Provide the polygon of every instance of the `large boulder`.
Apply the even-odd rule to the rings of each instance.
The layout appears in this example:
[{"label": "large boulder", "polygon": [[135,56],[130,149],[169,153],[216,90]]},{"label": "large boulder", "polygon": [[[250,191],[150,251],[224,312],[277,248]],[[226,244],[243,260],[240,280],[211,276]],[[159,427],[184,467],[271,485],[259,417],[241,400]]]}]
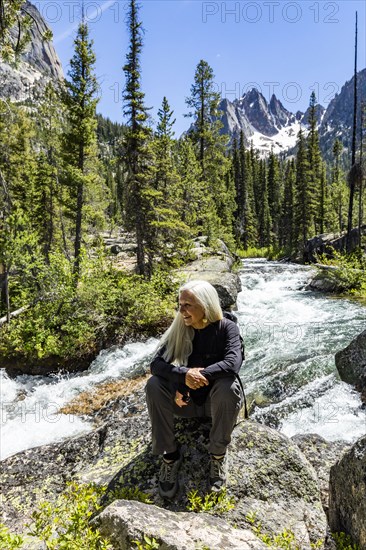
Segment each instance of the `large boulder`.
[{"label": "large boulder", "polygon": [[115,550],[130,550],[132,541],[136,540],[143,541],[145,536],[155,539],[164,550],[196,550],[200,548],[211,548],[217,550],[227,550],[231,549],[244,550],[264,550],[269,548],[255,536],[252,531],[234,528],[222,519],[206,514],[197,514],[185,512],[173,512],[154,506],[135,501],[117,500],[94,519],[93,523],[97,526],[103,536],[108,538],[112,543]]},{"label": "large boulder", "polygon": [[346,382],[355,386],[362,394],[363,399],[366,400],[366,329],[351,342],[346,348],[337,352],[335,356],[335,363],[341,379]]},{"label": "large boulder", "polygon": [[350,443],[343,441],[328,441],[317,434],[303,434],[294,436],[291,438],[297,445],[312,465],[317,475],[320,491],[323,508],[327,514],[329,505],[329,480],[330,468],[338,461],[344,450],[350,448]]},{"label": "large boulder", "polygon": [[298,447],[288,438],[275,430],[253,422],[244,422],[234,430],[229,457],[230,471],[228,489],[237,499],[237,505],[231,513],[231,520],[241,527],[247,525],[248,515],[254,514],[263,531],[277,535],[285,530],[292,530],[300,549],[307,549],[325,538],[327,524],[321,501],[316,473]]},{"label": "large boulder", "polygon": [[[280,534],[285,530],[292,530],[300,549],[310,549],[312,544],[324,539],[326,532],[326,518],[322,508],[318,484],[315,471],[296,445],[285,436],[274,430],[251,421],[247,421],[239,424],[234,430],[228,457],[228,494],[235,499],[235,509],[224,514],[224,519],[242,529],[261,525],[262,532],[272,536]],[[149,444],[144,452],[119,470],[109,484],[108,493],[118,495],[126,487],[138,486],[140,490],[148,494],[155,504],[176,512],[186,511],[188,502],[187,494],[195,489],[203,496],[207,491],[207,484],[209,461],[207,446],[210,423],[196,420],[180,419],[176,423],[177,438],[182,446],[184,458],[180,473],[180,489],[175,499],[170,502],[163,501],[157,492],[157,481],[158,465],[151,457]],[[146,440],[151,438],[146,432]]]},{"label": "large boulder", "polygon": [[89,463],[95,462],[101,453],[104,434],[103,427],[91,433],[75,438],[71,438],[59,443],[47,445],[26,450],[6,459],[1,462],[0,484],[1,499],[0,508],[1,520],[14,530],[23,531],[26,524],[30,521],[32,512],[37,508],[42,499],[49,499],[54,500],[65,488],[67,482],[72,480],[78,472],[82,471]]},{"label": "large boulder", "polygon": [[[25,451],[3,461],[2,496],[2,511],[5,522],[21,531],[42,498],[53,499],[64,489],[67,480],[76,479],[81,482],[91,482],[108,486],[104,506],[112,504],[114,500],[124,497],[126,489],[136,488],[148,494],[153,503],[160,508],[174,512],[187,513],[188,493],[196,489],[201,496],[207,493],[209,458],[207,447],[210,425],[209,420],[185,419],[176,419],[177,438],[182,447],[184,458],[180,474],[180,489],[175,499],[169,502],[162,500],[158,493],[157,482],[160,461],[151,454],[151,435],[143,388],[130,396],[115,399],[93,416],[98,429],[89,434],[59,443]],[[322,509],[318,485],[314,470],[296,445],[288,438],[274,430],[251,421],[246,421],[239,424],[234,430],[228,458],[229,471],[228,480],[228,494],[235,499],[235,509],[225,513],[222,519],[241,529],[248,529],[260,523],[262,532],[274,536],[286,530],[292,530],[301,549],[310,549],[312,543],[324,538],[326,530],[326,520]]]},{"label": "large boulder", "polygon": [[329,521],[331,531],[344,532],[350,535],[354,542],[358,544],[361,549],[366,549],[366,435],[360,439],[348,450],[343,455],[337,463],[331,468],[330,475]]},{"label": "large boulder", "polygon": [[[303,254],[303,262],[310,263],[316,262],[319,255],[325,254],[331,257],[334,255],[334,251],[343,251],[346,249],[347,241],[347,232],[345,231],[339,233],[334,233],[322,234],[314,237],[306,242]],[[350,236],[350,241],[349,243],[351,252],[358,246],[358,227],[351,229]],[[366,225],[363,225],[361,229],[364,235],[366,231]]]},{"label": "large boulder", "polygon": [[208,238],[203,236],[196,238],[190,251],[195,259],[183,267],[176,271],[180,280],[188,281],[196,279],[204,280],[212,284],[217,290],[220,300],[222,308],[229,310],[236,306],[237,295],[241,290],[241,284],[239,274],[232,271],[235,260],[225,244],[222,240],[218,239],[214,250],[208,244]]}]

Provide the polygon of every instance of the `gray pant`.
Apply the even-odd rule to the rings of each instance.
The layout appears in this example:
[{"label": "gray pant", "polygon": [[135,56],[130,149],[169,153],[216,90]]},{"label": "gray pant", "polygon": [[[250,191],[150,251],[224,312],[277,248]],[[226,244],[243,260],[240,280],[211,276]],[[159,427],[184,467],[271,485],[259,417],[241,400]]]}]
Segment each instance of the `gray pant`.
[{"label": "gray pant", "polygon": [[225,453],[227,447],[231,440],[231,434],[236,422],[243,400],[241,389],[238,380],[229,377],[215,380],[204,405],[197,405],[191,400],[186,406],[178,407],[174,400],[175,396],[168,381],[157,376],[153,376],[147,381],[146,390],[147,405],[152,426],[152,454],[161,454],[174,452],[177,448],[174,431],[174,415],[187,418],[198,417],[212,417],[212,427],[210,431],[209,453],[220,455]]}]

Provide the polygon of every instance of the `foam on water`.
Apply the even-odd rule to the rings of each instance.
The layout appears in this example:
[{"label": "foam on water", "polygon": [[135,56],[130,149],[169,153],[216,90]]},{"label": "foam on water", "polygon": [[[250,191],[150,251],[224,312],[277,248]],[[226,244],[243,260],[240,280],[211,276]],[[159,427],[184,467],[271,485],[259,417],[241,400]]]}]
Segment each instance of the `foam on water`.
[{"label": "foam on water", "polygon": [[[362,408],[359,396],[352,388],[338,379],[334,361],[334,352],[343,348],[364,329],[366,308],[355,302],[306,291],[305,287],[313,272],[313,268],[255,260],[246,260],[241,275],[243,291],[238,296],[238,319],[246,346],[246,361],[242,374],[247,391],[261,406],[256,408],[254,419],[275,424],[287,435],[315,432],[330,440],[337,439],[354,440],[366,432],[366,412]],[[135,343],[101,352],[88,370],[78,374],[43,377],[39,376],[20,376],[12,380],[0,369],[1,420],[0,455],[2,459],[22,450],[53,442],[92,430],[92,425],[87,421],[71,415],[59,414],[59,409],[79,394],[103,382],[134,375],[146,371],[151,355],[156,348],[157,340],[152,339],[145,343]]]},{"label": "foam on water", "polygon": [[323,395],[315,399],[311,406],[295,412],[288,415],[286,419],[282,422],[281,431],[289,437],[301,433],[316,433],[330,441],[341,439],[351,442],[366,434],[366,415],[361,402],[360,396],[348,385],[342,382],[338,382],[337,384]]},{"label": "foam on water", "polygon": [[100,383],[144,372],[148,363],[149,358],[157,346],[157,339],[151,339],[145,343],[133,343],[120,348],[113,348],[103,351],[99,355],[87,370],[81,373],[46,377],[22,375],[13,380],[8,377],[3,369],[0,372],[1,408],[0,447],[0,459],[3,459],[19,451],[60,440],[64,438],[88,432],[92,429],[91,423],[72,415],[65,415],[58,412],[60,408],[82,392],[88,390]]},{"label": "foam on water", "polygon": [[[334,360],[335,353],[348,345],[350,341],[364,329],[366,308],[356,302],[306,290],[307,284],[314,273],[314,268],[259,260],[245,260],[241,274],[242,290],[238,297],[238,318],[246,346],[246,360],[242,373],[248,394],[259,404],[254,415],[258,420],[271,422],[288,434],[315,432],[329,439],[341,439],[354,440],[366,431],[366,413],[363,409],[359,395],[349,386],[339,381]],[[325,414],[330,411],[332,402],[337,411],[345,411],[341,421],[331,422],[315,414],[322,406]]]}]

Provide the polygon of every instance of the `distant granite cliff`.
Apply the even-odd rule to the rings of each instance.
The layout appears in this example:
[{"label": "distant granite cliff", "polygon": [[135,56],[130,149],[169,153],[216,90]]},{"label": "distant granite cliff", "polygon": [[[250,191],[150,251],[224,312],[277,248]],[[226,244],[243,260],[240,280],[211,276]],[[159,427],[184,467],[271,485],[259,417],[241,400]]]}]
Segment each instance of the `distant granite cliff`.
[{"label": "distant granite cliff", "polygon": [[31,41],[27,48],[25,53],[21,55],[19,63],[15,66],[11,66],[0,59],[0,98],[15,101],[23,101],[30,97],[37,88],[41,88],[51,79],[57,81],[62,80],[64,77],[62,66],[51,40],[49,43],[41,38],[48,28],[46,23],[39,12],[36,7],[27,0],[24,5],[25,8],[34,20],[31,29]]}]

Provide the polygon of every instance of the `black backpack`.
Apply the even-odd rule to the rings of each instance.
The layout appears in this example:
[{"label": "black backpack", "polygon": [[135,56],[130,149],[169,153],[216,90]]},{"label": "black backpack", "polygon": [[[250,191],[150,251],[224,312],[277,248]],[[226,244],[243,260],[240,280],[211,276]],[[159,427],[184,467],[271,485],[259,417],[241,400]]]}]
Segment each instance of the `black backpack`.
[{"label": "black backpack", "polygon": [[[244,406],[245,418],[248,419],[249,417],[247,405],[246,397],[244,389],[241,378],[240,378],[239,374],[235,374],[236,377],[239,382],[243,395],[244,402]],[[223,316],[228,319],[232,321],[236,324],[238,324],[238,320],[234,313],[230,311],[223,311]],[[245,350],[244,341],[240,333],[241,350],[242,354],[242,359],[244,362],[245,358]]]}]

